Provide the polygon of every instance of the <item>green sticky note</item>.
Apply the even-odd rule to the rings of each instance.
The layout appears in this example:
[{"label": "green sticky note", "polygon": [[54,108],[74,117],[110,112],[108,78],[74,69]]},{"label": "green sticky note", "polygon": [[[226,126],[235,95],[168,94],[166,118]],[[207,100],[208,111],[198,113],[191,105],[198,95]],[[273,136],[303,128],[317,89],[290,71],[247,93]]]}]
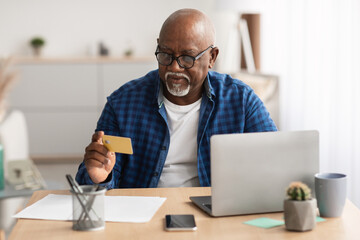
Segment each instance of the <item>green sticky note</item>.
[{"label": "green sticky note", "polygon": [[265,218],[260,218],[254,219],[243,223],[250,225],[263,228],[270,228],[280,226],[284,224],[284,221],[275,220],[273,219],[267,218],[263,217]]},{"label": "green sticky note", "polygon": [[325,219],[318,216],[316,218],[316,222],[320,222],[327,221]]}]

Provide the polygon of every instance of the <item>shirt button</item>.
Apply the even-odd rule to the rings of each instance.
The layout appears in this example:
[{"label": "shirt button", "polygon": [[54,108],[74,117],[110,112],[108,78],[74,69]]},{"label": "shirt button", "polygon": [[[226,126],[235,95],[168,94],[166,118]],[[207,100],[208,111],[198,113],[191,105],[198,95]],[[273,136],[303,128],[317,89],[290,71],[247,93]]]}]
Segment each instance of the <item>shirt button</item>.
[{"label": "shirt button", "polygon": [[155,177],[156,177],[160,174],[158,172],[154,172],[153,175]]},{"label": "shirt button", "polygon": [[161,150],[166,150],[166,146],[162,146]]}]

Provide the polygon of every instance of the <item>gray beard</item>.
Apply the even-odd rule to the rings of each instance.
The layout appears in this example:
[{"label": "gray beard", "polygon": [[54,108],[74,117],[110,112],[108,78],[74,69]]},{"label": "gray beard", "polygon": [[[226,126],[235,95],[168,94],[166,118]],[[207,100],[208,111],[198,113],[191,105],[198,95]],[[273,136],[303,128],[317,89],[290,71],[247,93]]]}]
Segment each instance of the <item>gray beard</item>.
[{"label": "gray beard", "polygon": [[171,84],[170,85],[172,85],[172,87],[170,86],[169,85],[169,83],[166,80],[166,85],[168,92],[172,95],[177,97],[181,97],[185,96],[189,93],[190,89],[190,85],[189,83],[186,89],[181,89],[181,84]]}]

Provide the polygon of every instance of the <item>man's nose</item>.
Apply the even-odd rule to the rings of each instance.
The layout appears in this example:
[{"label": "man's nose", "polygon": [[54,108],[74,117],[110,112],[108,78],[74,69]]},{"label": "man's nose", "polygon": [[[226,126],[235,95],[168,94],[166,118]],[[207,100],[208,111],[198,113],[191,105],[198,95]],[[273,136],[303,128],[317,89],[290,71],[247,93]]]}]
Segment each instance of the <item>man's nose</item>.
[{"label": "man's nose", "polygon": [[177,59],[174,59],[172,63],[170,63],[172,64],[168,66],[168,69],[173,72],[182,71],[183,69],[184,68],[180,67],[179,62],[178,64]]}]

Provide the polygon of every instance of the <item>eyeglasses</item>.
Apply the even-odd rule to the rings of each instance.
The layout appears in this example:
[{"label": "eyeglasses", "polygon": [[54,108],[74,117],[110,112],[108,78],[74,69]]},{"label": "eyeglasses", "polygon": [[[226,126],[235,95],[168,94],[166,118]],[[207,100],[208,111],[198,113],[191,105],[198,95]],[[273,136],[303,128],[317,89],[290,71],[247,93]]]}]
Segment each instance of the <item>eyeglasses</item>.
[{"label": "eyeglasses", "polygon": [[195,57],[187,55],[181,55],[177,57],[174,56],[174,55],[163,52],[160,52],[158,51],[159,47],[158,45],[157,50],[155,53],[157,60],[161,65],[168,66],[172,64],[173,60],[176,60],[180,67],[183,68],[187,69],[192,68],[196,60],[200,58],[203,54],[204,55],[207,50],[214,48],[213,44],[212,46],[211,44],[208,48],[201,52],[196,56]]}]

